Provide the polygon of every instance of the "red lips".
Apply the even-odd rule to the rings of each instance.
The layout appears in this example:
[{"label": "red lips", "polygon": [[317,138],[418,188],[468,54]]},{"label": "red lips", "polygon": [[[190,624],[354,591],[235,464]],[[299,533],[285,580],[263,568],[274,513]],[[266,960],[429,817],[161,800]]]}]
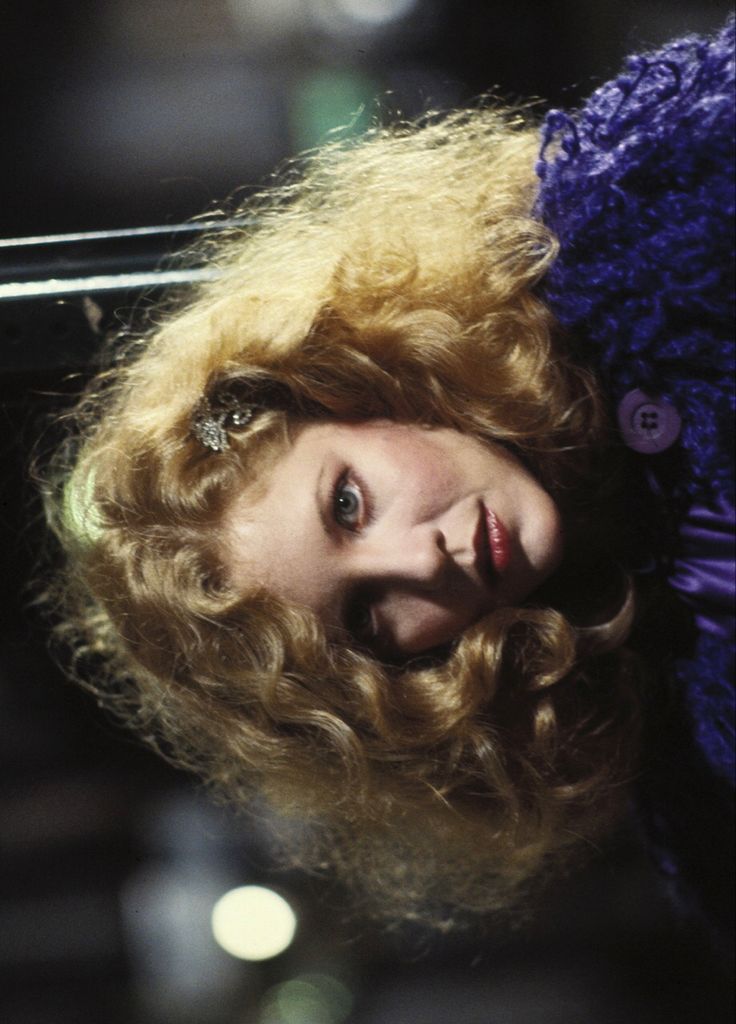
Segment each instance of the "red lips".
[{"label": "red lips", "polygon": [[500,574],[507,568],[511,555],[509,535],[504,524],[493,511],[485,508],[485,516],[487,535],[493,566],[496,572]]},{"label": "red lips", "polygon": [[476,556],[476,568],[487,585],[492,585],[499,575],[505,570],[509,563],[511,555],[511,545],[509,536],[505,526],[495,513],[487,509],[481,501],[478,522],[473,539],[473,546]]}]

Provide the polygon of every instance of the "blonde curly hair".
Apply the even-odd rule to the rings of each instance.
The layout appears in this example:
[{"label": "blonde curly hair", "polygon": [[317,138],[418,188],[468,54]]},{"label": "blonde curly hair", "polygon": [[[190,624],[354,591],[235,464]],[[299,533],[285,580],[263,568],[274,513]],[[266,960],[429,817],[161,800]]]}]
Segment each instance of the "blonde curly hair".
[{"label": "blonde curly hair", "polygon": [[[483,108],[371,132],[360,142],[334,143],[312,154],[246,206],[242,223],[205,249],[214,274],[138,338],[117,344],[114,362],[91,384],[75,411],[70,439],[57,452],[46,477],[47,516],[68,557],[47,595],[63,608],[57,632],[73,648],[72,672],[149,742],[242,806],[261,793],[280,811],[308,822],[300,859],[314,866],[327,863],[366,893],[377,913],[447,922],[469,911],[502,910],[608,828],[623,805],[637,750],[636,665],[624,644],[633,616],[632,590],[606,552],[610,493],[615,492],[606,420],[594,379],[570,360],[534,287],[555,256],[556,242],[534,217],[536,131],[520,117]],[[554,496],[576,541],[561,572],[521,608],[501,608],[468,630],[443,658],[418,658],[394,667],[327,639],[316,617],[254,587],[236,590],[223,557],[223,515],[244,488],[262,485],[299,424],[310,419],[363,420],[376,417],[449,428],[510,446]],[[266,407],[219,453],[207,451],[192,434],[192,417],[203,397],[224,388],[235,388]]]}]

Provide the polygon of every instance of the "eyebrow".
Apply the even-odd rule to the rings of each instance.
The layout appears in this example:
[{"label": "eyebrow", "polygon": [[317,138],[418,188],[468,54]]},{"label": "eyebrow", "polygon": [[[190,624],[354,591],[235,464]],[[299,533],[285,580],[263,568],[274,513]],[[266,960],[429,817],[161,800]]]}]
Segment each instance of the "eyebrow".
[{"label": "eyebrow", "polygon": [[328,537],[332,538],[334,531],[334,524],[331,520],[325,508],[324,497],[324,491],[325,487],[324,480],[326,472],[326,465],[323,463],[318,474],[315,487],[315,502],[317,511],[323,530]]}]

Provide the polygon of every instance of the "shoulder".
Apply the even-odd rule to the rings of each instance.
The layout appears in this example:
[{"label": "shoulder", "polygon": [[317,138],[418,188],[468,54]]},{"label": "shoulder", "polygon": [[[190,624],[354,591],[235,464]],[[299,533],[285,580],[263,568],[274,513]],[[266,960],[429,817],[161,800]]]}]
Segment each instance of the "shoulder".
[{"label": "shoulder", "polygon": [[733,644],[720,630],[720,613],[733,582],[734,241],[734,20],[710,40],[692,36],[629,59],[621,75],[602,86],[577,113],[550,112],[541,129],[537,214],[559,239],[559,255],[540,285],[540,293],[567,334],[576,357],[597,372],[614,418],[632,392],[648,395],[675,411],[681,432],[666,452],[631,452],[630,502],[632,546],[641,542],[644,556],[660,555],[669,587],[693,606],[695,632],[683,657],[670,656],[665,691],[648,717],[657,736],[650,737],[651,768],[639,788],[640,806],[649,836],[675,889],[707,918],[717,932],[729,932],[722,913],[732,869],[732,820],[734,727]]},{"label": "shoulder", "polygon": [[[542,183],[542,201],[548,214],[562,209],[568,191],[584,184],[591,193],[600,183],[624,182],[627,192],[649,191],[653,182],[636,179],[635,169],[651,165],[657,167],[657,178],[663,182],[672,171],[682,182],[683,171],[702,173],[703,165],[717,155],[733,154],[734,22],[731,18],[721,32],[712,38],[692,36],[677,40],[653,52],[634,55],[626,60],[624,72],[598,89],[578,112],[550,111],[543,124],[541,152],[537,170]],[[707,152],[693,151],[691,143],[698,138],[704,143]]]},{"label": "shoulder", "polygon": [[692,498],[732,493],[733,340],[734,160],[734,20],[711,40],[688,36],[651,53],[630,57],[622,74],[601,87],[577,113],[550,112],[542,128],[537,214],[559,238],[560,254],[541,285],[542,295],[570,336],[577,355],[598,372],[614,409],[628,391],[640,389],[673,403],[682,419],[681,447],[685,457],[681,487]]}]

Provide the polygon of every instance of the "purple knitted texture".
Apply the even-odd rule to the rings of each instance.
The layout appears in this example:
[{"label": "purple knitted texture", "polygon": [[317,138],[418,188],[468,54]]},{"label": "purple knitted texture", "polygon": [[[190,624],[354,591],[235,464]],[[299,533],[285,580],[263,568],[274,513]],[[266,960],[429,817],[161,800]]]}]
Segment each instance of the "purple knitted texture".
[{"label": "purple knitted texture", "polygon": [[692,498],[733,493],[732,446],[733,442],[734,192],[734,21],[712,40],[691,37],[672,42],[653,54],[630,57],[622,75],[598,89],[578,114],[551,111],[543,124],[541,156],[536,170],[542,182],[536,212],[560,239],[561,253],[542,284],[542,294],[562,325],[571,331],[580,358],[596,367],[615,405],[626,392],[636,387],[670,398],[683,417],[682,447],[688,462],[679,487]]},{"label": "purple knitted texture", "polygon": [[[715,500],[733,498],[734,344],[734,22],[732,18],[714,39],[683,38],[652,53],[629,58],[622,75],[598,89],[578,113],[551,112],[544,121],[538,173],[541,185],[535,212],[560,239],[560,253],[540,286],[540,293],[566,331],[576,358],[595,369],[610,400],[612,413],[625,393],[636,387],[671,400],[684,422],[678,445],[665,455],[639,456],[643,478],[668,514],[683,517],[695,502],[713,507]],[[672,692],[682,712],[651,753],[655,767],[641,781],[638,805],[651,845],[684,910],[699,908],[717,943],[732,936],[728,892],[733,883],[731,826],[734,760],[733,644],[701,632],[689,656],[671,664]],[[632,533],[649,540],[668,531],[633,515]],[[670,573],[666,562],[679,552],[661,548],[651,553],[665,579]],[[657,722],[664,709],[654,706],[650,715]]]}]

